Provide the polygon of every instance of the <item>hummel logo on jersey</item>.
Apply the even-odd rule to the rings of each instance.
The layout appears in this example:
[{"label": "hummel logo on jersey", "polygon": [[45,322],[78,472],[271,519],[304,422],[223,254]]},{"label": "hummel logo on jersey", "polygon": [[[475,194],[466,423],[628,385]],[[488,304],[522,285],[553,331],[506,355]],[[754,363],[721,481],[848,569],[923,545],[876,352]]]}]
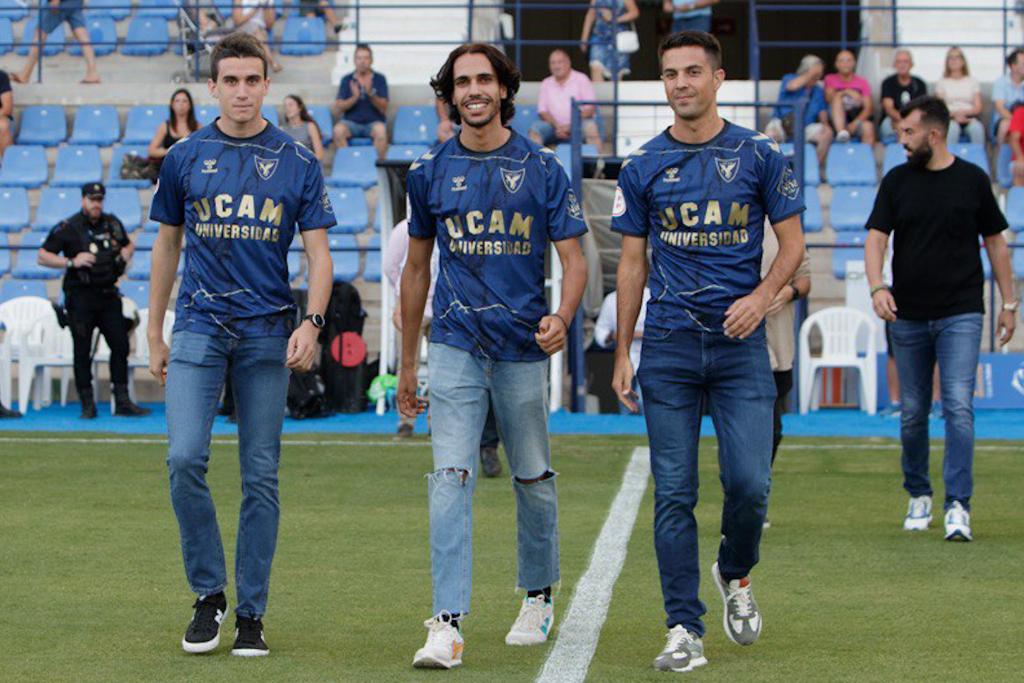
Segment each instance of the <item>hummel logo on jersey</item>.
[{"label": "hummel logo on jersey", "polygon": [[451,192],[457,192],[464,191],[468,188],[465,184],[466,176],[454,176],[450,179],[452,183]]},{"label": "hummel logo on jersey", "polygon": [[733,181],[737,174],[740,161],[739,157],[728,159],[723,159],[715,157],[716,167],[720,176],[724,182],[729,183]]},{"label": "hummel logo on jersey", "polygon": [[514,171],[502,168],[500,169],[503,183],[507,191],[511,193],[516,193],[522,185],[522,181],[525,175],[525,168]]},{"label": "hummel logo on jersey", "polygon": [[204,167],[200,173],[207,174],[213,174],[218,172],[218,169],[216,167],[217,159],[207,159],[203,161]]},{"label": "hummel logo on jersey", "polygon": [[268,180],[272,177],[278,166],[278,159],[265,159],[258,157],[254,157],[256,168],[259,175],[263,180]]},{"label": "hummel logo on jersey", "polygon": [[680,178],[678,177],[679,169],[678,167],[673,167],[665,170],[665,174],[662,182],[669,183],[676,183],[680,181]]}]

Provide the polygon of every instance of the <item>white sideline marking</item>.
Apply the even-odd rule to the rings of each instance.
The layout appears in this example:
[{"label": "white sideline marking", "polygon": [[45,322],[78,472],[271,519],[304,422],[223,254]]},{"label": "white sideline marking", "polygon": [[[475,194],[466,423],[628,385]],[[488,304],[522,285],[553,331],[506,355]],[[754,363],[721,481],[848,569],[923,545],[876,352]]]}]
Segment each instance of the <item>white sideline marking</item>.
[{"label": "white sideline marking", "polygon": [[588,568],[577,584],[567,613],[558,632],[558,637],[537,679],[537,683],[563,683],[584,681],[606,617],[613,589],[625,561],[628,543],[633,529],[640,504],[648,484],[650,469],[648,447],[638,447],[633,450],[632,456],[624,474],[622,484],[613,502],[601,531],[594,545]]}]

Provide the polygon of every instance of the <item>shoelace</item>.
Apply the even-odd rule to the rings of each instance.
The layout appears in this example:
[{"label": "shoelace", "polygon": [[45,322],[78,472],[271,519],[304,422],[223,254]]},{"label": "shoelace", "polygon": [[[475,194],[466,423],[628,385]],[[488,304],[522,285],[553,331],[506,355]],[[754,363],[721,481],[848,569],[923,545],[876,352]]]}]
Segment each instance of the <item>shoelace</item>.
[{"label": "shoelace", "polygon": [[728,600],[733,603],[738,617],[742,618],[749,617],[753,611],[751,590],[749,586],[745,587],[738,586],[734,588],[731,585]]},{"label": "shoelace", "polygon": [[[455,627],[445,628],[450,626],[450,613],[444,611],[425,621],[424,625],[428,630],[428,642],[443,641],[442,644],[446,646],[450,646],[450,641],[454,639],[453,632]],[[443,619],[444,616],[448,616],[448,620]]]},{"label": "shoelace", "polygon": [[515,625],[515,630],[529,631],[539,629],[545,618],[545,603],[538,600],[526,600],[523,604]]},{"label": "shoelace", "polygon": [[260,620],[240,619],[237,625],[240,640],[244,642],[257,642],[262,636],[262,624]]},{"label": "shoelace", "polygon": [[201,626],[213,628],[217,626],[216,617],[218,611],[220,611],[220,607],[213,602],[197,599],[193,606],[195,611],[194,620],[197,626]]},{"label": "shoelace", "polygon": [[925,501],[916,501],[911,504],[911,511],[910,516],[914,518],[918,518],[927,516],[927,505]]},{"label": "shoelace", "polygon": [[673,629],[667,633],[667,644],[664,651],[667,653],[676,651],[685,643],[689,645],[693,645],[695,641],[692,635],[685,629]]}]

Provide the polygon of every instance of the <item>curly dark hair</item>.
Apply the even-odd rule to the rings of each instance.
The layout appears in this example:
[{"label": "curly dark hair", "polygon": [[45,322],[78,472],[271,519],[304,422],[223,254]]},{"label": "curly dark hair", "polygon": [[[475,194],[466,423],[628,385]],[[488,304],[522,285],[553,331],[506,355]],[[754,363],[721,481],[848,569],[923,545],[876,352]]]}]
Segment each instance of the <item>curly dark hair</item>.
[{"label": "curly dark hair", "polygon": [[446,61],[430,84],[436,95],[447,106],[450,120],[457,125],[461,123],[461,117],[453,102],[454,84],[454,65],[457,59],[466,54],[483,54],[491,64],[500,84],[506,88],[508,94],[500,103],[501,124],[505,125],[513,118],[515,111],[514,99],[519,88],[521,77],[518,68],[506,55],[491,45],[476,43],[461,45],[450,53]]}]

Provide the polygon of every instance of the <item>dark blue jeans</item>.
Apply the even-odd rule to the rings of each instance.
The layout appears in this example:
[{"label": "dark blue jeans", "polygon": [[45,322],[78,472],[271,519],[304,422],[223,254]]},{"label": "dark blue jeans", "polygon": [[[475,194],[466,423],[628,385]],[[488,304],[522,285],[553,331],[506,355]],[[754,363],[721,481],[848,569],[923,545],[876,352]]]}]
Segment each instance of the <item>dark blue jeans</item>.
[{"label": "dark blue jeans", "polygon": [[911,496],[932,495],[929,473],[929,443],[928,420],[931,403],[933,370],[936,360],[939,366],[942,406],[945,423],[945,454],[943,466],[946,510],[957,500],[969,511],[973,485],[974,415],[973,398],[984,317],[979,313],[969,313],[928,321],[898,320],[890,324],[900,388],[902,460],[904,487]]},{"label": "dark blue jeans", "polygon": [[694,514],[698,491],[698,457],[702,396],[707,395],[718,440],[720,475],[724,493],[718,561],[721,574],[727,580],[745,577],[758,562],[758,549],[768,501],[773,431],[773,407],[776,391],[762,327],[748,340],[729,339],[723,335],[682,330],[668,331],[646,328],[638,376],[643,393],[655,488],[654,536],[668,627],[680,624],[697,635],[705,634],[701,616],[707,611],[698,596],[700,578],[697,529]]}]

